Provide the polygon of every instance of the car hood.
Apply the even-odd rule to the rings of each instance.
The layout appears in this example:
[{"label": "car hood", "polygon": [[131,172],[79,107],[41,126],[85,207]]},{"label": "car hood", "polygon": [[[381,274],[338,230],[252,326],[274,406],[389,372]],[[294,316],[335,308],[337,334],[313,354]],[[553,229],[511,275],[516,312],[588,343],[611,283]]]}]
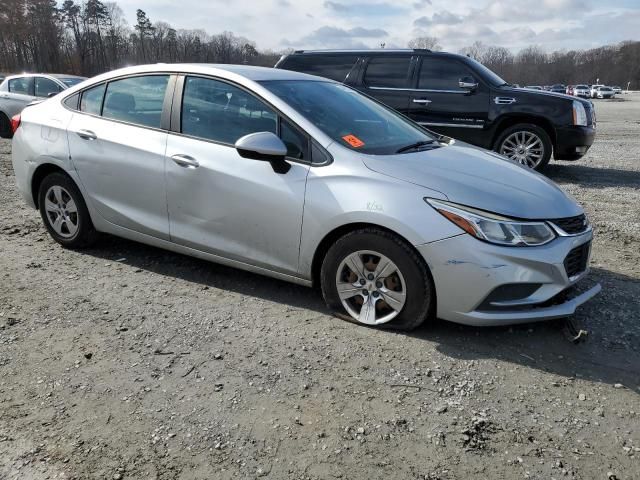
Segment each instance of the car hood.
[{"label": "car hood", "polygon": [[458,143],[426,151],[386,156],[363,156],[364,164],[371,170],[391,177],[438,191],[447,197],[450,201],[510,217],[524,219],[545,219],[571,217],[583,213],[582,208],[553,182],[540,174],[489,151]]}]

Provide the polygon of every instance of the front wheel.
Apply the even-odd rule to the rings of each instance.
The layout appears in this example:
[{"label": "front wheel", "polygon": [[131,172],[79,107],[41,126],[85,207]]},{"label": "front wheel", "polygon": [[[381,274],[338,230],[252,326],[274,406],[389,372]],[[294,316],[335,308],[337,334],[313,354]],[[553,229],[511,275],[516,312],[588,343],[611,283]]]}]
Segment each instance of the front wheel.
[{"label": "front wheel", "polygon": [[368,228],[352,232],[339,239],[328,251],[321,268],[321,285],[324,299],[329,307],[341,318],[355,323],[383,328],[393,328],[401,330],[411,330],[421,325],[433,315],[435,304],[435,294],[432,280],[424,260],[405,242],[391,233],[373,228]]},{"label": "front wheel", "polygon": [[549,163],[552,152],[552,143],[550,137],[544,129],[534,124],[518,124],[506,129],[501,133],[496,141],[494,150],[504,156],[534,170],[541,170]]}]

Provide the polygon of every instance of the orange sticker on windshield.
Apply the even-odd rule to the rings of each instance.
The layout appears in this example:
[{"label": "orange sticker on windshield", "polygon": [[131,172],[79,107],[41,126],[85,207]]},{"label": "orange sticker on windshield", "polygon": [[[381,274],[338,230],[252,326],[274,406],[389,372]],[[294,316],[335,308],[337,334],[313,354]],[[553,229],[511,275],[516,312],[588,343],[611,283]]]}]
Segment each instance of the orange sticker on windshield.
[{"label": "orange sticker on windshield", "polygon": [[342,137],[342,139],[350,145],[355,148],[363,147],[366,144],[357,137],[353,135],[349,134]]}]

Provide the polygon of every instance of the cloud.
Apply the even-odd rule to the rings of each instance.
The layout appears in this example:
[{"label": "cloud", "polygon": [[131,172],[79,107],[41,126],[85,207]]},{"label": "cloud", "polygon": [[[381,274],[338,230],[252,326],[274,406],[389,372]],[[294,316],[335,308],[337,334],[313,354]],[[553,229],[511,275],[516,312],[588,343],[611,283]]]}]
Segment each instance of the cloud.
[{"label": "cloud", "polygon": [[364,3],[340,2],[329,0],[325,0],[322,6],[338,15],[347,15],[351,17],[388,17],[400,15],[408,13],[408,8],[385,2],[375,3]]},{"label": "cloud", "polygon": [[388,36],[388,32],[379,28],[372,28],[356,27],[349,29],[345,29],[333,26],[323,26],[304,36],[296,41],[283,40],[282,44],[288,46],[299,48],[370,48],[363,41],[363,39],[369,40],[378,39],[378,40]]},{"label": "cloud", "polygon": [[420,27],[428,27],[433,25],[437,25],[441,24],[450,25],[462,23],[465,20],[462,16],[454,14],[445,10],[440,13],[435,13],[431,18],[424,16],[419,18],[414,21],[414,25]]}]

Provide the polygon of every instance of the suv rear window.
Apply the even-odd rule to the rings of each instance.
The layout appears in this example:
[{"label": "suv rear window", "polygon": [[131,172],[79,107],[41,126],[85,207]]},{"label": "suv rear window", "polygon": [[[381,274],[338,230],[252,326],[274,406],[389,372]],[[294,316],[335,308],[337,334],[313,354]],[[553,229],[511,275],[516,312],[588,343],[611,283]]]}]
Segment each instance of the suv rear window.
[{"label": "suv rear window", "polygon": [[411,57],[405,57],[374,57],[369,60],[364,78],[365,83],[370,87],[389,88],[407,88],[408,84],[408,74]]},{"label": "suv rear window", "polygon": [[290,56],[285,59],[280,67],[289,70],[320,76],[341,82],[345,81],[347,76],[357,61],[358,57],[354,55],[336,55],[332,56],[316,55],[301,55],[299,56]]}]

